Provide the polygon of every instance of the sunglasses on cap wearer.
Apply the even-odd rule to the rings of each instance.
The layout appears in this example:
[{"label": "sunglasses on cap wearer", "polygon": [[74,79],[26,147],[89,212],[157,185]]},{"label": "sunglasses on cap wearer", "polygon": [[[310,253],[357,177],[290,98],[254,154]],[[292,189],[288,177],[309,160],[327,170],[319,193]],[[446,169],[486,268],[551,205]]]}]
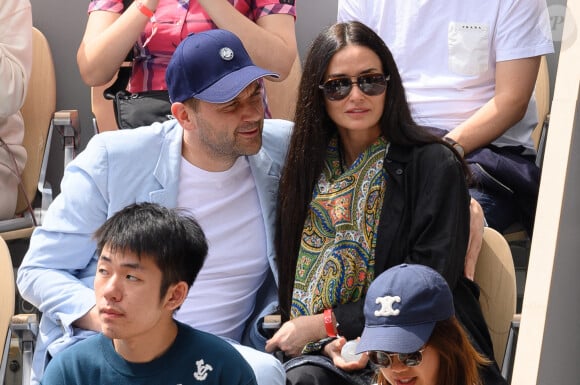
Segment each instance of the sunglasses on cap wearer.
[{"label": "sunglasses on cap wearer", "polygon": [[[341,77],[331,78],[319,86],[328,100],[335,101],[341,100],[348,96],[350,93],[354,84],[356,83],[360,90],[365,94],[369,96],[374,96],[382,94],[387,89],[387,82],[390,77],[380,73],[368,73],[353,77],[343,76]],[[351,80],[355,77],[355,81]]]},{"label": "sunglasses on cap wearer", "polygon": [[377,366],[385,368],[389,368],[392,364],[393,360],[391,357],[397,356],[398,360],[404,365],[408,367],[414,367],[420,365],[424,356],[422,354],[425,349],[424,348],[420,350],[412,353],[392,353],[381,351],[370,351],[367,353],[370,361]]}]

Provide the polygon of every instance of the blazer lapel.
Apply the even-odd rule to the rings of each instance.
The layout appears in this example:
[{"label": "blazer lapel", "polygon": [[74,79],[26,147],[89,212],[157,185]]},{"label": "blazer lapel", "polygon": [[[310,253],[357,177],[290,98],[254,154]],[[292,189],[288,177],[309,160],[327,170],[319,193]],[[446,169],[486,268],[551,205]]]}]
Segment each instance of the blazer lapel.
[{"label": "blazer lapel", "polygon": [[267,251],[268,259],[276,281],[276,286],[278,283],[277,267],[275,263],[274,241],[277,197],[279,180],[281,171],[263,149],[257,154],[248,158],[255,182],[264,223],[267,245]]},{"label": "blazer lapel", "polygon": [[182,156],[181,155],[183,133],[183,129],[177,123],[175,129],[168,131],[161,148],[160,153],[156,167],[153,173],[161,186],[159,190],[151,191],[149,194],[151,202],[158,203],[164,206],[172,208],[176,207],[177,203],[177,198],[179,183],[179,176]]}]

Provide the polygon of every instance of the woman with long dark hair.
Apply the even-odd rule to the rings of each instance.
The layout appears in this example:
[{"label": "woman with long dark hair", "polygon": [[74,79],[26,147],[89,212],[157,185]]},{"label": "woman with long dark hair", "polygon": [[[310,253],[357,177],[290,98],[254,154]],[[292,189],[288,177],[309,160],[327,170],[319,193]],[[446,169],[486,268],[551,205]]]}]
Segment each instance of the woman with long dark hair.
[{"label": "woman with long dark hair", "polygon": [[450,145],[416,124],[411,117],[396,64],[382,39],[366,26],[358,22],[338,23],[323,31],[313,42],[305,61],[291,143],[280,184],[276,247],[279,271],[279,296],[283,325],[266,346],[267,351],[282,350],[287,357],[299,357],[287,363],[288,381],[295,384],[340,383],[364,383],[370,372],[366,358],[347,363],[340,354],[346,340],[359,337],[364,327],[363,305],[366,292],[374,277],[390,267],[404,262],[428,265],[442,274],[452,289],[456,300],[457,315],[485,356],[492,357],[491,341],[479,307],[477,286],[463,275],[469,232],[469,196],[466,184],[466,168],[460,157]]}]

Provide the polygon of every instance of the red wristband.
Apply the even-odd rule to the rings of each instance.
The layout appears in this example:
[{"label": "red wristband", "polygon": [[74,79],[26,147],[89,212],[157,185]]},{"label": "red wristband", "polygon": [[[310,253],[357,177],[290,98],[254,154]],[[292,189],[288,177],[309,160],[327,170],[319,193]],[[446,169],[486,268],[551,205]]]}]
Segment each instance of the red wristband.
[{"label": "red wristband", "polygon": [[332,320],[332,309],[325,309],[323,314],[324,316],[324,323],[326,331],[328,337],[337,337],[337,331],[334,324]]},{"label": "red wristband", "polygon": [[149,8],[140,1],[137,1],[136,4],[137,7],[140,12],[144,15],[150,19],[152,19],[154,15],[154,11]]}]

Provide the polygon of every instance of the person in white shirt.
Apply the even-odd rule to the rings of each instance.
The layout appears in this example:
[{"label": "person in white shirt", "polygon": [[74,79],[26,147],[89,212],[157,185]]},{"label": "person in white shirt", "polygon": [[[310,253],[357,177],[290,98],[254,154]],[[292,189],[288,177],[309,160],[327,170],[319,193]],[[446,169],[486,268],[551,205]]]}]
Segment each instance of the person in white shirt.
[{"label": "person in white shirt", "polygon": [[277,274],[273,243],[276,196],[280,172],[285,156],[292,122],[265,119],[259,79],[277,74],[254,65],[239,38],[229,31],[215,29],[190,35],[179,44],[165,73],[175,119],[135,129],[106,132],[93,137],[85,149],[66,168],[59,195],[50,206],[41,226],[33,233],[28,251],[18,271],[17,284],[21,295],[42,312],[33,365],[35,385],[39,380],[47,362],[73,344],[101,330],[93,287],[98,255],[92,233],[109,218],[127,205],[138,202],[153,202],[169,208],[182,208],[195,215],[206,235],[209,246],[208,255],[191,291],[176,315],[176,320],[227,339],[248,361],[260,385],[284,385],[286,376],[281,364],[274,356],[262,352],[267,338],[259,333],[259,319],[275,310],[277,295]]},{"label": "person in white shirt", "polygon": [[539,181],[539,170],[535,164],[535,149],[530,135],[537,122],[537,113],[533,91],[541,56],[554,52],[545,0],[499,1],[453,0],[449,2],[393,0],[385,1],[359,0],[338,0],[338,21],[356,20],[365,23],[380,35],[391,50],[401,74],[413,117],[418,123],[437,128],[472,165],[476,184],[470,194],[482,205],[488,224],[501,232],[516,221],[521,221],[531,231]]}]

